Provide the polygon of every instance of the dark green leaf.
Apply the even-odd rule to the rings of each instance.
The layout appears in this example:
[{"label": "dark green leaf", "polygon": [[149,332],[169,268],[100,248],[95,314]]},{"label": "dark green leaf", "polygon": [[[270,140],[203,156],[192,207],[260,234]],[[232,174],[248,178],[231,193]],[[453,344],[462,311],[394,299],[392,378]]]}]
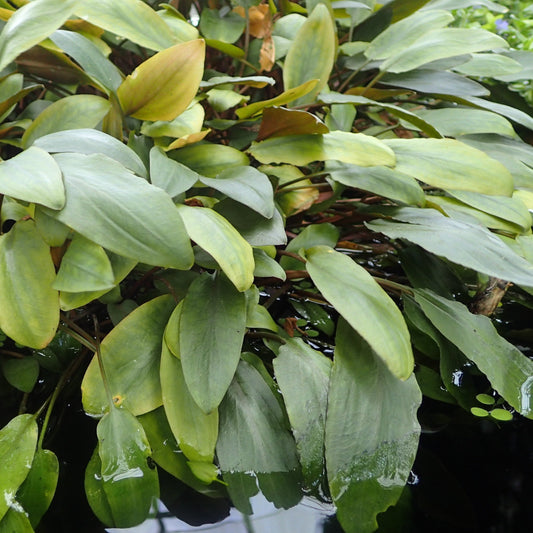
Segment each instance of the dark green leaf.
[{"label": "dark green leaf", "polygon": [[473,315],[463,304],[445,299],[427,290],[415,290],[415,299],[426,315],[440,332],[463,352],[468,359],[472,360],[487,377],[495,390],[504,397],[506,401],[522,415],[529,418],[533,418],[533,362],[515,347],[499,335],[488,317],[481,315]]},{"label": "dark green leaf", "polygon": [[28,393],[32,391],[39,375],[39,364],[36,358],[30,357],[24,357],[20,359],[16,358],[3,358],[1,361],[1,367],[4,376],[10,385],[24,392]]},{"label": "dark green leaf", "polygon": [[237,290],[223,275],[212,276],[206,273],[192,283],[184,300],[179,327],[179,346],[185,381],[194,400],[205,413],[210,413],[219,405],[231,382],[238,363],[245,331],[246,313],[245,295]]},{"label": "dark green leaf", "polygon": [[34,456],[31,469],[24,482],[17,493],[17,500],[28,514],[32,526],[35,528],[38,524],[50,505],[54,496],[59,474],[59,463],[57,457],[52,451],[39,448]]},{"label": "dark green leaf", "polygon": [[139,421],[130,412],[112,406],[110,411],[100,421],[97,427],[97,432],[99,443],[98,453],[101,461],[101,475],[103,488],[113,519],[112,526],[123,528],[131,527],[139,524],[146,519],[155,500],[159,495],[159,487],[157,471],[151,467],[149,461],[151,450],[143,428]]},{"label": "dark green leaf", "polygon": [[417,451],[420,427],[415,414],[422,399],[414,374],[406,381],[401,381],[391,374],[381,359],[357,333],[341,320],[338,326],[334,362],[331,376],[326,425],[326,462],[331,495],[336,506],[338,519],[347,533],[373,532],[377,527],[376,515],[384,511],[398,500],[409,475]]}]

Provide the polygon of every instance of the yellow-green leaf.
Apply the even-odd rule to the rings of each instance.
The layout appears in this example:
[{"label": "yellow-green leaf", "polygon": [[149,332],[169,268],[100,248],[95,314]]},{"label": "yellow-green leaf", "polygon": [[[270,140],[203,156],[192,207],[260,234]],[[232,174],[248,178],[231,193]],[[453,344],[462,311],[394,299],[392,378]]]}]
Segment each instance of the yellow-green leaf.
[{"label": "yellow-green leaf", "polygon": [[58,292],[51,287],[55,276],[55,271],[49,249],[40,236],[32,220],[18,221],[9,232],[0,237],[0,328],[10,337],[21,344],[37,349],[45,347],[54,336],[59,319],[59,301]]},{"label": "yellow-green leaf", "polygon": [[130,75],[124,81],[120,86],[117,94],[124,113],[143,120],[173,120],[189,106],[198,89],[203,73],[203,67],[205,52],[205,44],[203,40],[195,40],[184,43],[180,43],[158,53],[144,62]]},{"label": "yellow-green leaf", "polygon": [[178,211],[184,221],[187,232],[192,240],[214,257],[224,272],[239,291],[246,291],[253,282],[254,263],[252,247],[240,234],[223,216],[208,208],[203,208],[178,205]]}]

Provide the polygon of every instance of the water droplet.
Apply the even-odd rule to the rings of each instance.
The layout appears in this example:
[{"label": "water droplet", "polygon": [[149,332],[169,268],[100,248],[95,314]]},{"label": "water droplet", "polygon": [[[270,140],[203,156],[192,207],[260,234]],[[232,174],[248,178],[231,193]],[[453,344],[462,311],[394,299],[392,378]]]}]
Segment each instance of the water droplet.
[{"label": "water droplet", "polygon": [[462,383],[463,377],[463,372],[459,370],[457,370],[452,373],[452,382],[455,386],[460,387]]}]

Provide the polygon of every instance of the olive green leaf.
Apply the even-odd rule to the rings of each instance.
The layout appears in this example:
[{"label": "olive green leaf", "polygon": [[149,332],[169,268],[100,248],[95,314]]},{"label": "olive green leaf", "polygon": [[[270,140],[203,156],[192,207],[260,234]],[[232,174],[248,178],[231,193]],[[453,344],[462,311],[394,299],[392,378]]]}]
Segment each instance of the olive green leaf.
[{"label": "olive green leaf", "polygon": [[412,372],[414,363],[408,330],[400,310],[385,292],[374,280],[367,271],[345,255],[327,246],[316,246],[304,251],[307,261],[306,266],[312,280],[325,297],[354,329],[361,335],[383,361],[394,376],[403,380],[408,379]]},{"label": "olive green leaf", "polygon": [[59,293],[51,287],[56,273],[49,249],[40,236],[32,220],[24,220],[16,223],[8,233],[0,236],[0,293],[2,297],[2,305],[0,305],[0,329],[10,337],[21,344],[37,349],[45,347],[54,336],[59,319]]},{"label": "olive green leaf", "polygon": [[65,203],[65,191],[60,170],[54,159],[41,148],[31,147],[8,160],[0,163],[0,193],[27,202],[38,203],[54,209],[61,209]]},{"label": "olive green leaf", "polygon": [[121,106],[125,114],[144,120],[173,120],[189,106],[198,89],[203,73],[203,67],[205,52],[205,44],[203,40],[195,40],[175,45],[154,55],[136,68],[134,72],[123,81],[117,92]]},{"label": "olive green leaf", "polygon": [[231,382],[239,361],[245,331],[246,315],[246,301],[244,293],[238,291],[232,283],[223,275],[212,275],[204,273],[191,284],[184,300],[179,325],[179,349],[185,381],[193,399],[205,413],[209,413],[218,407]]},{"label": "olive green leaf", "polygon": [[15,417],[5,426],[0,431],[0,461],[2,465],[2,476],[0,476],[0,492],[2,496],[0,500],[0,519],[5,515],[9,508],[15,504],[15,495],[17,490],[26,478],[30,470],[36,449],[38,433],[37,424],[34,417],[28,414],[23,414]]},{"label": "olive green leaf", "polygon": [[416,455],[420,430],[416,414],[422,398],[414,374],[405,381],[398,380],[360,335],[341,319],[338,325],[333,366],[330,379],[326,425],[325,457],[331,496],[337,508],[337,516],[346,533],[371,533],[377,529],[376,515],[395,503],[402,493]]},{"label": "olive green leaf", "polygon": [[[122,405],[136,415],[145,413],[162,405],[159,371],[162,337],[166,324],[175,305],[172,296],[165,295],[156,298],[140,306],[123,319],[105,338],[101,344],[101,356],[108,378],[110,391],[117,405]],[[101,416],[108,408],[108,402],[96,354],[87,370],[82,383],[82,399],[85,411],[94,416]]]},{"label": "olive green leaf", "polygon": [[2,358],[0,361],[0,365],[4,376],[8,383],[14,387],[22,391],[27,393],[31,392],[38,378],[40,369],[38,360],[33,357],[25,357],[21,358]]},{"label": "olive green leaf", "polygon": [[283,68],[283,82],[286,90],[293,89],[307,82],[315,79],[319,81],[310,92],[294,101],[292,105],[300,105],[312,103],[320,92],[327,84],[334,63],[336,48],[336,35],[335,26],[328,8],[321,2],[312,11],[308,18],[300,28],[295,36],[292,44],[288,51]]}]

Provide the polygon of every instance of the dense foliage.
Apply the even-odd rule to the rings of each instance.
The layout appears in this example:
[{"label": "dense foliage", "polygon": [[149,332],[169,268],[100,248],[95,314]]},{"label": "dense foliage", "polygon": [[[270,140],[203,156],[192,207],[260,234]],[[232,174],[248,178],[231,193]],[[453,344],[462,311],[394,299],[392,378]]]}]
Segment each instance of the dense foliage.
[{"label": "dense foliage", "polygon": [[497,315],[501,300],[531,309],[533,289],[533,149],[526,141],[533,126],[526,104],[510,105],[501,82],[531,79],[531,52],[511,49],[503,37],[479,27],[462,27],[450,10],[480,4],[502,13],[495,2],[440,0],[348,1],[310,0],[302,3],[246,0],[143,2],[139,0],[0,0],[1,229],[0,242],[0,394],[2,401],[0,440],[0,531],[30,532],[37,528],[54,495],[68,431],[63,430],[65,409],[78,401],[80,385],[86,424],[96,441],[92,457],[85,457],[85,492],[94,514],[107,526],[128,527],[144,521],[158,495],[164,500],[183,483],[214,500],[227,497],[243,513],[251,513],[249,498],[260,490],[278,507],[290,508],[306,494],[335,504],[340,523],[347,532],[374,532],[378,515],[397,502],[408,479],[421,434],[417,411],[423,400],[445,404],[450,410],[503,423],[518,417],[532,418],[533,371],[528,330],[508,332]]}]

